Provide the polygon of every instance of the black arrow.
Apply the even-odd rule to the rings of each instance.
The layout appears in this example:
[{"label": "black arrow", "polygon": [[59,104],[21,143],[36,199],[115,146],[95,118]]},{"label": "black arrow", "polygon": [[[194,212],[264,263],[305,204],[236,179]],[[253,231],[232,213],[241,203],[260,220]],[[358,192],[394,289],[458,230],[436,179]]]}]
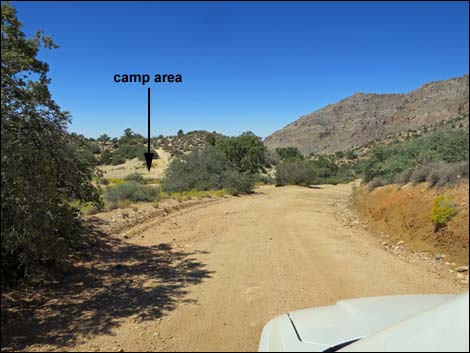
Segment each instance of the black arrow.
[{"label": "black arrow", "polygon": [[151,143],[150,138],[151,129],[150,128],[150,86],[148,89],[148,152],[146,153],[144,153],[148,170],[149,171],[150,171],[152,163],[154,157],[154,153],[151,153],[150,151],[150,147]]}]

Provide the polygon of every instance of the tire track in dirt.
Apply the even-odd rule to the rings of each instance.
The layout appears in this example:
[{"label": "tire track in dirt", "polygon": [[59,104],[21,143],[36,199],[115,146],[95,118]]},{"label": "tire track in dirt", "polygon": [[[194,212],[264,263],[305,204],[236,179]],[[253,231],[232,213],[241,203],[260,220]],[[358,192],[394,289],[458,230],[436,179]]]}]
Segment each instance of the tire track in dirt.
[{"label": "tire track in dirt", "polygon": [[[125,244],[142,249],[167,246],[170,253],[178,254],[178,266],[198,266],[206,275],[194,282],[190,270],[169,284],[179,288],[179,296],[157,316],[136,320],[134,315],[122,316],[119,323],[102,332],[74,341],[60,347],[36,345],[27,349],[105,350],[144,351],[152,350],[163,351],[256,351],[262,327],[273,317],[289,311],[315,306],[332,304],[339,300],[357,297],[384,295],[426,293],[458,293],[466,290],[466,286],[459,286],[443,273],[432,273],[424,266],[409,263],[380,248],[379,241],[365,230],[346,227],[336,215],[334,205],[347,203],[353,185],[321,186],[314,189],[295,187],[261,187],[258,194],[233,198],[173,213],[163,220],[152,220],[138,228],[139,235],[125,240]],[[148,286],[142,297],[148,301],[148,293],[157,293],[161,281],[152,277],[150,281],[136,281],[138,285]],[[145,273],[139,271],[140,277],[145,277]],[[139,296],[132,301],[140,302]],[[155,300],[158,307],[158,295]]]}]

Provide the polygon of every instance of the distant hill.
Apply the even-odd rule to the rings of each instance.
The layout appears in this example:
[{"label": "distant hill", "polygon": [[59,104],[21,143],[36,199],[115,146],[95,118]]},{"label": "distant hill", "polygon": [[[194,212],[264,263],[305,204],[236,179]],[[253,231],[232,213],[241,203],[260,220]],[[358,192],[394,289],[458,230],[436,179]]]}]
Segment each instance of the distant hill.
[{"label": "distant hill", "polygon": [[192,151],[195,148],[202,147],[208,143],[208,139],[212,138],[214,142],[215,141],[225,137],[225,136],[214,131],[213,133],[203,130],[196,130],[185,133],[181,131],[177,135],[171,136],[160,136],[156,138],[154,145],[168,152],[173,156]]},{"label": "distant hill", "polygon": [[462,77],[428,83],[418,89],[406,94],[373,94],[357,93],[336,103],[304,116],[264,139],[265,144],[271,149],[290,146],[297,147],[303,154],[316,153],[329,153],[346,150],[362,146],[372,141],[381,140],[391,135],[410,130],[416,130],[458,117],[468,115],[469,111],[469,74]]}]

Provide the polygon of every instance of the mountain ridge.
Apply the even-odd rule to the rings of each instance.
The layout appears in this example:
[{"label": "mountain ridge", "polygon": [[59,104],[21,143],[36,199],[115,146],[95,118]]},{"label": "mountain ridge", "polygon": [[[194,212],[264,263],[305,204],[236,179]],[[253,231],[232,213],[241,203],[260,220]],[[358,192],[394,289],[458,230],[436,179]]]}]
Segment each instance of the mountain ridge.
[{"label": "mountain ridge", "polygon": [[440,81],[431,81],[407,93],[387,93],[383,94],[358,92],[335,103],[330,104],[320,109],[301,117],[265,138],[264,143],[271,149],[290,146],[297,147],[303,154],[316,153],[328,153],[355,148],[375,140],[380,140],[391,134],[424,127],[462,115],[468,115],[469,107],[469,74],[463,76]]}]

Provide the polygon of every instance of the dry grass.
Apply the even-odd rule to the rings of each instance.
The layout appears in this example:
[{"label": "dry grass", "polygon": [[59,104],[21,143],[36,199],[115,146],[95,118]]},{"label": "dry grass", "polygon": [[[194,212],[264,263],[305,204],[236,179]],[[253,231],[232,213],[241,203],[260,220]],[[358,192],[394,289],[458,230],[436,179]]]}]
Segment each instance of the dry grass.
[{"label": "dry grass", "polygon": [[126,161],[124,164],[116,165],[105,165],[98,167],[103,173],[103,177],[110,179],[123,179],[130,174],[135,173],[140,173],[146,179],[161,180],[168,165],[170,161],[170,154],[162,149],[156,149],[157,152],[160,158],[153,161],[152,166],[150,172],[146,169],[145,161],[140,161],[136,158],[131,160]]}]

